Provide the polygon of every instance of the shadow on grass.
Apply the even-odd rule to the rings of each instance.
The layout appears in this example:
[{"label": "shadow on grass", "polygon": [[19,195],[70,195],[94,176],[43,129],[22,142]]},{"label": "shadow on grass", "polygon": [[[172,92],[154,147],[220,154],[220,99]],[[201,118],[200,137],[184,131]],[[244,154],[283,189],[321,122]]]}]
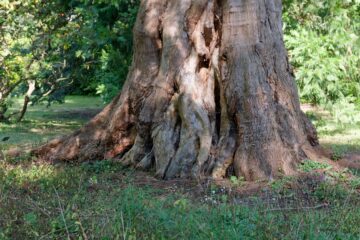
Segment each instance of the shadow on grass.
[{"label": "shadow on grass", "polygon": [[4,124],[0,123],[0,140],[4,138],[8,138],[7,142],[0,142],[0,148],[7,149],[14,146],[18,147],[24,145],[37,146],[54,138],[69,134],[73,131],[81,127],[85,122],[89,120],[98,113],[101,109],[84,109],[80,110],[63,110],[52,113],[46,113],[36,117],[40,119],[24,120],[23,122],[15,124]]},{"label": "shadow on grass", "polygon": [[345,132],[349,129],[343,128],[335,128],[337,129],[327,130],[328,129],[319,130],[319,134],[321,135],[332,136],[347,133]]}]

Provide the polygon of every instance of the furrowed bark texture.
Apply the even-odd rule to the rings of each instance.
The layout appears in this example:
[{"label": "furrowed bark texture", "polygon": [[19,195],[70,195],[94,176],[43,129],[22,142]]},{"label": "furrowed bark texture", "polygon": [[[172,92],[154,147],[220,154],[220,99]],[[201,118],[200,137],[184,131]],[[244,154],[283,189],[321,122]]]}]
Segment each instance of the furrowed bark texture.
[{"label": "furrowed bark texture", "polygon": [[318,157],[317,148],[318,142],[315,129],[300,109],[299,97],[282,39],[281,0],[142,0],[134,32],[134,54],[132,66],[122,93],[97,116],[81,129],[70,136],[55,140],[35,150],[35,154],[44,159],[56,161],[84,161],[114,158],[128,165],[144,169],[155,168],[157,177],[163,178],[211,176],[217,178],[233,175],[242,176],[248,180],[269,179],[285,174],[293,174],[296,170],[296,166],[302,159]]}]

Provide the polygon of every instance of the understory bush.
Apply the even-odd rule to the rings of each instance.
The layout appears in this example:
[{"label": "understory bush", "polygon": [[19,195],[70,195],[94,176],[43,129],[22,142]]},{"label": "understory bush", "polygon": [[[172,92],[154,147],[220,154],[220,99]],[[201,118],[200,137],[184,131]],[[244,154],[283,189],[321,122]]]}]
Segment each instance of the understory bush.
[{"label": "understory bush", "polygon": [[360,91],[360,42],[359,38],[360,26],[360,0],[334,0],[330,1],[324,0],[308,0],[304,1],[296,0],[284,0],[284,20],[285,40],[294,70],[302,101],[322,106],[331,111],[339,122],[349,122],[358,121],[360,117],[352,114],[359,103]]}]

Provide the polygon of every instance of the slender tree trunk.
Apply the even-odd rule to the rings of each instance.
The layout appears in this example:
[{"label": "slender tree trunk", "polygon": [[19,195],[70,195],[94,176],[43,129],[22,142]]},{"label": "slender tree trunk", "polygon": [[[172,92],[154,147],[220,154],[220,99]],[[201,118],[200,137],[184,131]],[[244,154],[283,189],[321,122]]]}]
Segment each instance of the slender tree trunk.
[{"label": "slender tree trunk", "polygon": [[28,90],[24,98],[24,101],[22,109],[20,112],[20,114],[17,120],[17,122],[21,122],[24,117],[28,107],[29,101],[30,103],[30,98],[34,91],[35,91],[36,85],[35,81],[33,80],[28,80]]},{"label": "slender tree trunk", "polygon": [[121,94],[98,115],[85,126],[70,136],[55,140],[33,151],[41,158],[56,161],[82,161],[115,158],[125,164],[145,169],[155,168],[157,176],[162,178],[211,176],[219,178],[231,175],[244,176],[247,180],[268,179],[285,174],[294,174],[298,163],[305,158],[314,158],[319,156],[316,149],[318,142],[315,129],[300,109],[299,97],[283,40],[280,0],[142,0],[134,31],[134,54],[132,66]]},{"label": "slender tree trunk", "polygon": [[8,118],[5,115],[8,109],[7,103],[5,101],[6,99],[2,96],[4,96],[1,91],[0,89],[0,123],[3,122],[8,122]]}]

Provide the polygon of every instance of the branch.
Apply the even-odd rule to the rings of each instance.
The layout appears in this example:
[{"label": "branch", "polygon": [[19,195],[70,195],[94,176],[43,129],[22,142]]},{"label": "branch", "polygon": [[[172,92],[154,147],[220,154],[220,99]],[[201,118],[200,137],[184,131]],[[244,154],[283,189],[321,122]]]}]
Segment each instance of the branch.
[{"label": "branch", "polygon": [[67,239],[70,240],[71,240],[69,231],[67,225],[65,217],[64,212],[60,199],[59,195],[55,187],[54,186],[54,190],[56,194],[59,206],[61,213],[62,219],[64,223],[65,228],[67,235]]}]

